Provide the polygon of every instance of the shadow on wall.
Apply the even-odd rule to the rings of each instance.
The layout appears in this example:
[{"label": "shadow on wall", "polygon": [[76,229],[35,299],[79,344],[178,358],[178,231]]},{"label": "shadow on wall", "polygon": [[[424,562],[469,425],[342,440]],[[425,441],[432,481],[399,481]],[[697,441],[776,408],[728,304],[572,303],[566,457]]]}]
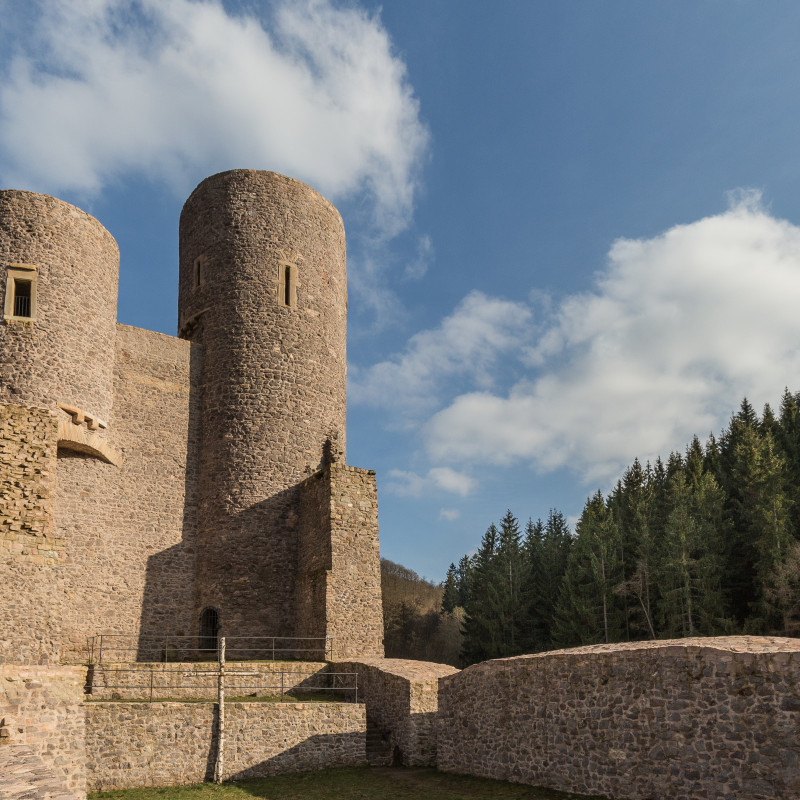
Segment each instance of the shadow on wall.
[{"label": "shadow on wall", "polygon": [[186,441],[184,491],[184,504],[180,543],[147,558],[139,631],[139,638],[136,656],[136,661],[159,661],[168,658],[168,643],[156,646],[157,637],[165,635],[196,635],[195,616],[200,612],[195,610],[195,579],[197,548],[197,520],[199,465],[199,447],[201,431],[200,377],[202,366],[202,351],[198,346],[190,349],[189,374],[190,397]]},{"label": "shadow on wall", "polygon": [[271,776],[285,773],[315,770],[340,766],[365,766],[367,762],[364,752],[364,732],[355,732],[336,734],[316,734],[274,756],[254,765],[226,775],[226,780],[237,780]]}]

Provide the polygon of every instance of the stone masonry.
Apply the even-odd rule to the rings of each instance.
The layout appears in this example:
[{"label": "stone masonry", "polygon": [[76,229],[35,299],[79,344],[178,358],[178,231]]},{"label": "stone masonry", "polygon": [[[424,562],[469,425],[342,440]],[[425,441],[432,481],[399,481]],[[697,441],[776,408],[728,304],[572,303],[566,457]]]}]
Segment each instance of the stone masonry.
[{"label": "stone masonry", "polygon": [[41,789],[39,796],[57,797],[61,800],[80,800],[85,797],[86,788],[83,689],[85,670],[75,667],[32,666],[27,667],[0,665],[0,797],[5,799],[33,797],[28,793],[33,785]]},{"label": "stone masonry", "polygon": [[[211,779],[216,753],[216,706],[212,703],[87,703],[86,710],[87,785],[90,792],[137,787],[167,786],[199,782]],[[334,767],[361,766],[366,763],[364,706],[350,703],[229,703],[225,705],[226,734],[224,779],[239,779]]]},{"label": "stone masonry", "polygon": [[595,646],[485,662],[439,680],[438,767],[444,771],[464,773],[575,792],[641,800],[670,797],[676,800],[788,800],[800,797],[800,640],[762,637],[726,637]]},{"label": "stone masonry", "polygon": [[370,763],[377,765],[416,766],[433,766],[437,764],[437,744],[438,682],[440,678],[455,674],[458,670],[447,665],[400,659],[374,658],[335,662],[331,668],[337,671],[358,673],[359,701],[366,703],[367,736],[377,745],[370,753]]},{"label": "stone masonry", "polygon": [[[344,228],[336,208],[305,184],[273,173],[234,169],[203,181],[187,202],[180,223],[179,338],[116,323],[118,257],[115,241],[96,219],[54,198],[23,191],[0,191],[0,287],[6,294],[0,335],[0,661],[7,663],[79,663],[87,659],[87,635],[124,633],[132,643],[125,661],[142,657],[152,636],[200,636],[203,613],[216,615],[219,636],[330,637],[340,656],[383,655],[375,474],[345,465],[346,287]],[[21,279],[31,299],[30,317],[14,310]]]}]

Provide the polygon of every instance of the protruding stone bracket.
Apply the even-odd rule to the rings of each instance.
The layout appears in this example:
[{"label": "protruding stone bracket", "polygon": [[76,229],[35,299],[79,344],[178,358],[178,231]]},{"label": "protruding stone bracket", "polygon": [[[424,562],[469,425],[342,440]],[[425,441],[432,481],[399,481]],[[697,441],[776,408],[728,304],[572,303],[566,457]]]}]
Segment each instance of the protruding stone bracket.
[{"label": "protruding stone bracket", "polygon": [[57,447],[93,456],[118,467],[122,462],[122,458],[119,453],[95,432],[88,430],[81,425],[65,420],[61,420],[58,427],[57,442]]},{"label": "protruding stone bracket", "polygon": [[72,416],[72,423],[75,425],[82,425],[85,421],[88,431],[96,431],[98,428],[107,429],[107,423],[100,419],[80,409],[58,402],[58,407]]},{"label": "protruding stone bracket", "polygon": [[178,338],[185,339],[189,339],[194,332],[199,322],[200,317],[209,310],[210,306],[196,313],[184,321],[180,327],[178,334]]}]

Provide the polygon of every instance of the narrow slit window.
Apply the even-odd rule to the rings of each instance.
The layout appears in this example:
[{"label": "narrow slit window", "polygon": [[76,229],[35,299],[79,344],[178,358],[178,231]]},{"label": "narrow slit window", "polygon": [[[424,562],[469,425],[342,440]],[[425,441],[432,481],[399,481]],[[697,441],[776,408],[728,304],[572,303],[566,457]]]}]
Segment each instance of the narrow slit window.
[{"label": "narrow slit window", "polygon": [[32,310],[32,282],[28,280],[14,279],[13,316],[30,318]]},{"label": "narrow slit window", "polygon": [[297,266],[289,262],[281,261],[278,267],[278,299],[279,305],[289,308],[295,308],[297,305]]},{"label": "narrow slit window", "polygon": [[204,277],[205,256],[200,256],[194,260],[193,283],[194,289],[204,284]]}]

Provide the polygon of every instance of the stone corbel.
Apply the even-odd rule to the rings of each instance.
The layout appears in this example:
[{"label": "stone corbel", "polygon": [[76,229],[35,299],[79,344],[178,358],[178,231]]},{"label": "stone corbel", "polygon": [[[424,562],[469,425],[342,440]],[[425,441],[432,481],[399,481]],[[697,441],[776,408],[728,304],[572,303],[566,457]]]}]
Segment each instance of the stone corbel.
[{"label": "stone corbel", "polygon": [[103,429],[107,429],[107,423],[100,419],[80,409],[58,402],[58,407],[71,415],[73,424],[78,425],[82,425],[85,421],[88,430],[95,431],[99,428]]}]

